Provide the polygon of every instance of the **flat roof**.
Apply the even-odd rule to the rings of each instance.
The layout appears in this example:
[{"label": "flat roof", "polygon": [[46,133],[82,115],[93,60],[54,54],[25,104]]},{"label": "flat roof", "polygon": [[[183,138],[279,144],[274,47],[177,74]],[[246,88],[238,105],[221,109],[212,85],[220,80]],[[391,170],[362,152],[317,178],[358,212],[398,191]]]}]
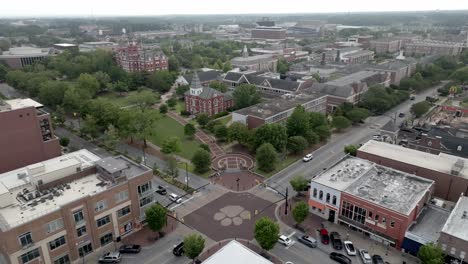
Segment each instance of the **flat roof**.
[{"label": "flat roof", "polygon": [[15,48],[11,48],[7,51],[4,51],[2,55],[4,55],[1,57],[7,57],[34,56],[44,56],[49,54],[49,49],[38,48],[34,47],[13,47]]},{"label": "flat roof", "polygon": [[448,219],[441,232],[443,232],[454,237],[456,237],[465,241],[468,241],[468,197],[462,195],[458,201],[451,213]]},{"label": "flat roof", "polygon": [[240,264],[238,263],[247,264],[272,264],[272,262],[266,259],[252,250],[238,242],[233,240],[227,244],[207,259],[202,264]]},{"label": "flat roof", "polygon": [[468,159],[443,153],[437,155],[412,149],[403,147],[401,146],[373,140],[370,140],[358,149],[360,151],[393,160],[412,165],[444,173],[452,176],[452,170],[457,162],[464,164],[464,167],[461,168],[457,176],[453,177],[459,177],[468,178]]},{"label": "flat roof", "polygon": [[53,46],[62,47],[74,47],[78,46],[76,44],[66,43],[56,43],[58,44],[53,44]]},{"label": "flat roof", "polygon": [[28,107],[31,107],[40,108],[44,106],[38,102],[33,100],[29,98],[25,99],[14,99],[2,101],[6,104],[2,105],[0,105],[0,111],[3,111],[20,109]]},{"label": "flat roof", "polygon": [[406,237],[420,241],[424,243],[424,244],[433,242],[434,243],[439,239],[440,233],[448,218],[450,214],[450,211],[446,209],[431,205],[426,205],[423,210],[414,224],[410,226],[405,236]]},{"label": "flat roof", "polygon": [[273,56],[272,54],[263,54],[261,55],[257,55],[245,57],[236,57],[231,60],[232,63],[240,63],[245,62],[243,63],[250,62],[254,62],[258,60],[276,60]]},{"label": "flat roof", "polygon": [[378,74],[377,72],[373,71],[363,70],[365,71],[359,71],[355,73],[350,74],[326,83],[327,84],[339,86],[343,86],[352,84],[356,82],[359,82],[363,80]]}]

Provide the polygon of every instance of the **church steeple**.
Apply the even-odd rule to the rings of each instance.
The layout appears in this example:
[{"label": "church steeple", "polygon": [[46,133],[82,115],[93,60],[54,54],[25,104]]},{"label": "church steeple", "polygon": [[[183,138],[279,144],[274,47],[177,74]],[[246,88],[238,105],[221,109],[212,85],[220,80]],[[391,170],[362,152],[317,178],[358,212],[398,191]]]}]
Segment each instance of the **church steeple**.
[{"label": "church steeple", "polygon": [[243,52],[242,51],[242,56],[243,58],[247,58],[249,55],[248,50],[246,45],[244,45]]},{"label": "church steeple", "polygon": [[190,94],[196,96],[202,93],[203,88],[202,86],[199,78],[197,72],[194,72],[192,79],[192,81],[190,85]]}]

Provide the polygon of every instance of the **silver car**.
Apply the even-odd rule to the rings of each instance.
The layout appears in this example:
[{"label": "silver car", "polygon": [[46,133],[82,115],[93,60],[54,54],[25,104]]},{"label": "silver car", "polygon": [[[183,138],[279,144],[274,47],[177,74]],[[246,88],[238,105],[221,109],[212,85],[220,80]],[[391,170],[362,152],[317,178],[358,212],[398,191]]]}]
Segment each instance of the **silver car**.
[{"label": "silver car", "polygon": [[359,251],[359,255],[361,259],[364,264],[372,264],[372,260],[370,255],[367,250],[361,249]]}]

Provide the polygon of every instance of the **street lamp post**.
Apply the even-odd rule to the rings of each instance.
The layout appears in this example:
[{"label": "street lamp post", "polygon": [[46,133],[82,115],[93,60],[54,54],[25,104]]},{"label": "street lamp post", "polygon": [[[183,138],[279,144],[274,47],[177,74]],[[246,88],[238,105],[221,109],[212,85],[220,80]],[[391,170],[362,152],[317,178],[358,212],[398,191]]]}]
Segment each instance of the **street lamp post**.
[{"label": "street lamp post", "polygon": [[185,163],[186,177],[186,187],[187,191],[189,187],[189,182],[188,169],[188,165],[186,161]]},{"label": "street lamp post", "polygon": [[285,215],[289,214],[288,213],[288,187],[286,188],[285,197]]}]

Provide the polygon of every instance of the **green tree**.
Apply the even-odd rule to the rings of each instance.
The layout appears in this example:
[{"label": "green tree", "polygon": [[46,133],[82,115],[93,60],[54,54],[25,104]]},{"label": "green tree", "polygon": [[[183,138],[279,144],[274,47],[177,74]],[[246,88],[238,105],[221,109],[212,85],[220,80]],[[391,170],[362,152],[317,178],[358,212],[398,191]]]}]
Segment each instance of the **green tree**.
[{"label": "green tree", "polygon": [[6,76],[8,72],[8,68],[5,65],[1,64],[0,65],[0,81],[6,80]]},{"label": "green tree", "polygon": [[121,97],[123,95],[121,94],[128,92],[129,90],[129,88],[126,82],[122,81],[117,81],[117,82],[110,84],[110,85],[114,91],[118,93]]},{"label": "green tree", "polygon": [[445,258],[445,254],[441,247],[432,243],[431,243],[424,245],[419,249],[418,254],[418,258],[421,260],[422,264],[441,264],[445,263],[444,260]]},{"label": "green tree", "polygon": [[320,139],[319,135],[312,130],[307,130],[304,136],[308,145],[313,145],[317,144],[320,140]]},{"label": "green tree", "polygon": [[178,153],[181,151],[180,138],[179,138],[175,136],[169,136],[171,137],[167,137],[162,143],[162,146],[161,151],[166,154],[177,153]]},{"label": "green tree", "polygon": [[199,173],[204,173],[208,171],[211,163],[211,156],[209,152],[204,149],[198,149],[194,154],[191,160],[191,161],[195,168],[195,171]]},{"label": "green tree", "polygon": [[274,170],[276,166],[277,158],[277,153],[274,147],[269,143],[264,143],[257,149],[256,154],[256,159],[258,166],[258,168],[262,171],[266,172],[270,172]]},{"label": "green tree", "polygon": [[304,136],[307,130],[308,132],[309,128],[309,120],[310,118],[304,107],[301,105],[297,105],[290,117],[287,120],[286,126],[287,128],[287,132],[289,137],[296,136]]},{"label": "green tree", "polygon": [[78,77],[77,82],[77,88],[86,91],[90,97],[94,97],[97,93],[99,89],[100,86],[98,81],[95,76],[92,75],[87,73],[83,73]]},{"label": "green tree", "polygon": [[66,137],[61,137],[59,142],[61,146],[66,147],[69,145],[70,141],[70,139]]},{"label": "green tree", "polygon": [[323,126],[319,126],[314,129],[315,132],[319,137],[321,141],[327,140],[331,135],[331,133],[330,129],[328,125],[321,125]]},{"label": "green tree", "polygon": [[167,173],[173,177],[178,177],[179,172],[177,159],[172,155],[170,155],[167,160]]},{"label": "green tree", "polygon": [[357,154],[358,147],[355,145],[346,145],[344,148],[344,153],[347,154],[351,155],[352,156],[356,156]]},{"label": "green tree", "polygon": [[362,121],[371,115],[367,109],[355,107],[351,110],[345,113],[346,118],[348,118],[352,123],[356,123]]},{"label": "green tree", "polygon": [[277,65],[277,69],[279,73],[284,75],[285,74],[289,71],[289,66],[287,62],[283,59],[279,59]]},{"label": "green tree", "polygon": [[293,209],[292,212],[293,217],[297,224],[298,225],[302,223],[306,218],[309,212],[309,208],[306,202],[302,201],[301,201],[297,203],[296,204]]},{"label": "green tree", "polygon": [[42,103],[55,109],[56,106],[62,105],[64,98],[65,91],[69,88],[68,83],[59,81],[48,81],[42,84],[41,85],[39,91],[39,98]]},{"label": "green tree", "polygon": [[256,221],[255,225],[254,236],[257,242],[258,242],[262,249],[267,251],[272,249],[278,241],[280,228],[279,229],[279,225],[269,218],[267,217],[263,217]]},{"label": "green tree", "polygon": [[200,144],[199,146],[200,148],[205,150],[210,153],[211,149],[210,151],[209,145],[205,144]]},{"label": "green tree", "polygon": [[332,121],[332,126],[339,130],[345,129],[346,128],[350,126],[351,126],[351,121],[350,121],[346,118],[342,116],[335,116]]},{"label": "green tree", "polygon": [[89,137],[93,139],[96,138],[99,134],[100,129],[95,118],[91,115],[87,115],[84,120],[81,127],[81,133],[88,135]]},{"label": "green tree", "polygon": [[232,70],[232,66],[230,62],[229,61],[225,63],[224,62],[223,68],[223,72],[225,73],[231,70]]},{"label": "green tree", "polygon": [[149,228],[154,232],[160,232],[167,223],[167,209],[163,207],[159,204],[153,204],[152,206],[145,210],[146,221],[148,225]]},{"label": "green tree", "polygon": [[184,255],[191,259],[195,264],[195,259],[200,255],[203,250],[205,245],[205,241],[204,239],[201,235],[197,234],[193,234],[186,236],[184,239]]},{"label": "green tree", "polygon": [[175,72],[179,71],[180,65],[179,61],[176,56],[172,55],[173,56],[170,56],[168,61],[169,67],[168,66],[169,71],[173,71]]},{"label": "green tree", "polygon": [[93,75],[98,82],[99,83],[99,87],[98,91],[100,92],[104,92],[107,89],[111,79],[110,80],[110,76],[108,74],[101,71],[98,71],[93,74]]},{"label": "green tree", "polygon": [[142,112],[154,105],[158,100],[158,95],[153,92],[149,90],[142,90],[144,91],[134,92],[128,96],[128,101],[130,105],[134,105],[138,106],[141,111]]},{"label": "green tree", "polygon": [[457,81],[461,83],[467,83],[468,81],[468,66],[466,66],[464,67],[459,69],[454,72],[450,77],[453,80]]},{"label": "green tree", "polygon": [[199,125],[203,128],[207,125],[210,120],[210,118],[207,113],[201,113],[197,115],[196,120]]},{"label": "green tree", "polygon": [[426,101],[421,101],[423,102],[416,103],[411,106],[410,111],[416,118],[418,118],[422,116],[429,111],[430,107],[431,107],[430,103]]},{"label": "green tree", "polygon": [[154,127],[157,119],[155,115],[151,115],[146,113],[138,112],[135,113],[130,116],[133,118],[129,124],[133,127],[131,131],[135,131],[133,135],[139,140],[143,141],[145,149],[147,146],[147,139],[152,136],[154,135],[154,131],[155,131]]},{"label": "green tree", "polygon": [[236,141],[240,144],[245,146],[248,145],[251,139],[251,134],[247,126],[244,124],[240,122],[233,122],[228,128],[228,140],[231,141]]},{"label": "green tree", "polygon": [[290,180],[290,183],[292,187],[298,194],[306,189],[309,182],[308,180],[304,178],[305,177],[301,175],[297,175]]},{"label": "green tree", "polygon": [[235,89],[233,93],[234,104],[237,109],[241,109],[255,104],[259,103],[261,99],[261,97],[255,85],[247,84],[242,84]]},{"label": "green tree", "polygon": [[107,128],[104,134],[104,144],[112,149],[114,149],[116,145],[117,145],[119,141],[119,137],[118,132],[115,127],[111,124],[107,127]]},{"label": "green tree", "polygon": [[184,127],[184,135],[188,137],[193,138],[196,132],[196,129],[194,125],[190,123],[187,123]]},{"label": "green tree", "polygon": [[173,97],[172,97],[167,100],[167,104],[172,110],[177,104],[177,99]]},{"label": "green tree", "polygon": [[304,137],[300,136],[294,136],[288,138],[287,148],[290,152],[295,154],[300,153],[308,146],[308,142]]},{"label": "green tree", "polygon": [[159,112],[162,114],[166,114],[168,111],[168,106],[165,104],[161,104],[159,108]]},{"label": "green tree", "polygon": [[63,107],[58,105],[54,113],[53,114],[53,121],[57,124],[63,124],[65,122],[66,118],[65,111]]},{"label": "green tree", "polygon": [[210,87],[215,89],[223,93],[227,92],[227,86],[223,83],[219,81],[212,81],[209,85]]},{"label": "green tree", "polygon": [[283,152],[287,145],[288,137],[286,129],[283,125],[277,124],[265,124],[255,130],[253,138],[253,148],[255,149],[265,143],[269,143],[279,152]]},{"label": "green tree", "polygon": [[151,75],[149,76],[147,86],[152,89],[160,92],[161,93],[166,93],[171,87],[175,80],[174,75],[168,71],[167,70],[163,70],[161,71],[157,71]]},{"label": "green tree", "polygon": [[176,88],[176,94],[179,98],[183,98],[186,92],[189,91],[190,87],[187,85],[181,85]]},{"label": "green tree", "polygon": [[223,141],[227,139],[228,135],[228,128],[224,125],[217,125],[215,128],[215,135],[217,139]]},{"label": "green tree", "polygon": [[87,101],[91,99],[91,98],[87,92],[85,91],[80,90],[74,87],[71,87],[64,92],[63,105],[66,111],[71,112],[79,112],[83,106],[84,105],[85,105]]}]

